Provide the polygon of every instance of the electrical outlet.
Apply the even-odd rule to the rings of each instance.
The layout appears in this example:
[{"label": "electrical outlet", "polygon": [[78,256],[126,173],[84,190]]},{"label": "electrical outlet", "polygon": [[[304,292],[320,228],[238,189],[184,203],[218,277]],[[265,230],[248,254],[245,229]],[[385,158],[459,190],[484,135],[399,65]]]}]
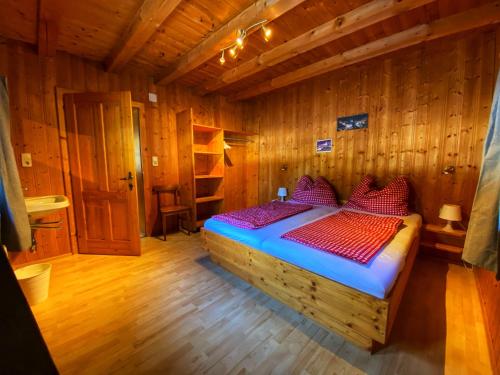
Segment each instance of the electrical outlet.
[{"label": "electrical outlet", "polygon": [[158,156],[152,156],[152,164],[155,168],[156,167],[159,165]]},{"label": "electrical outlet", "polygon": [[22,153],[21,156],[22,166],[25,167],[32,167],[32,160],[31,153]]}]

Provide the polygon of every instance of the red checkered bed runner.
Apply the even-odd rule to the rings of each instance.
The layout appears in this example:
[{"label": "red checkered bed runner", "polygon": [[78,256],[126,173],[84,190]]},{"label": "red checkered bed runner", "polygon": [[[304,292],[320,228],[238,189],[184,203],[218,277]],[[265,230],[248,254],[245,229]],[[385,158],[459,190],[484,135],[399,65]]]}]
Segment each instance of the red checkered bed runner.
[{"label": "red checkered bed runner", "polygon": [[281,237],[293,241],[347,258],[363,264],[367,264],[374,255],[396,234],[399,226],[404,221],[396,217],[383,217],[346,211],[341,211],[335,214],[295,229],[282,235]]},{"label": "red checkered bed runner", "polygon": [[250,229],[257,229],[283,219],[311,209],[314,206],[303,204],[297,204],[277,201],[273,201],[262,205],[226,213],[213,216],[212,218],[241,228]]}]

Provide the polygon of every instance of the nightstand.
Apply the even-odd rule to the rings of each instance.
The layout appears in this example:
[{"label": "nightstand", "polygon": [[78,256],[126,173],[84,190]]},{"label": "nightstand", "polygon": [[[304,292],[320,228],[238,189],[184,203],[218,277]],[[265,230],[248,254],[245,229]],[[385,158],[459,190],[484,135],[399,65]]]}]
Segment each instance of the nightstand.
[{"label": "nightstand", "polygon": [[466,234],[466,231],[457,229],[450,231],[444,231],[442,226],[431,224],[425,224],[423,227],[421,246],[427,249],[434,255],[444,257],[450,260],[460,261]]}]

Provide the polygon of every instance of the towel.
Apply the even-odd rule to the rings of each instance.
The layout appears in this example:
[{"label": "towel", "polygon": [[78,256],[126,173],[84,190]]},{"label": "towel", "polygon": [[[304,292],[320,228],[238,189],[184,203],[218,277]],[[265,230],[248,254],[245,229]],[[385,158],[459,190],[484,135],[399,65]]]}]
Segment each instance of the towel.
[{"label": "towel", "polygon": [[5,77],[0,76],[0,243],[6,246],[9,251],[28,250],[31,246],[31,231],[15,158],[10,136],[10,121],[8,91]]}]

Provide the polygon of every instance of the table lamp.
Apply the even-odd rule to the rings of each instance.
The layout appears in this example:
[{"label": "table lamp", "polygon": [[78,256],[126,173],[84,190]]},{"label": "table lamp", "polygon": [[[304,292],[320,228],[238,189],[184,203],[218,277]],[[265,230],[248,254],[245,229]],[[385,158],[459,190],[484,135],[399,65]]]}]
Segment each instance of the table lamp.
[{"label": "table lamp", "polygon": [[280,196],[280,201],[284,201],[286,196],[287,196],[287,188],[285,187],[279,187],[277,194],[279,198]]},{"label": "table lamp", "polygon": [[452,231],[454,230],[452,224],[453,221],[461,221],[462,219],[461,212],[461,208],[459,205],[449,204],[444,204],[441,208],[439,214],[439,218],[446,220],[447,220],[447,224],[441,229],[444,231]]}]

